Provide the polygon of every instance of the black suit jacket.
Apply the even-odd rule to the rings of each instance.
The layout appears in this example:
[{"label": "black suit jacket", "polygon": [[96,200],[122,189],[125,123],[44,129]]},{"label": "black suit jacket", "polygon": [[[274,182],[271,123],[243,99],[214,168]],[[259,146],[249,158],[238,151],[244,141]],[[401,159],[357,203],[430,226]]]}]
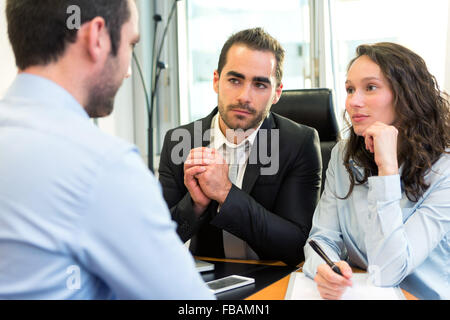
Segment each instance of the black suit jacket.
[{"label": "black suit jacket", "polygon": [[[218,203],[213,200],[202,216],[198,219],[194,214],[190,195],[184,184],[184,171],[183,164],[191,149],[209,145],[209,131],[213,117],[218,112],[216,107],[213,112],[205,118],[170,131],[166,134],[160,160],[159,177],[165,199],[171,212],[173,220],[178,223],[177,231],[183,241],[191,240],[190,249],[193,255],[224,258],[223,229],[246,241],[262,260],[281,260],[293,266],[304,260],[303,247],[308,237],[312,222],[312,216],[320,195],[322,165],[318,133],[315,129],[295,123],[288,119],[273,113],[265,119],[257,136],[251,152],[250,159],[257,150],[254,145],[262,146],[261,132],[265,129],[269,138],[271,130],[278,129],[279,141],[268,141],[268,146],[263,149],[271,150],[271,143],[279,143],[279,171],[273,175],[262,175],[261,169],[270,167],[273,163],[263,164],[264,159],[259,157],[257,163],[248,162],[243,181],[242,190],[233,185],[218,214]],[[179,142],[183,139],[184,151]]]}]

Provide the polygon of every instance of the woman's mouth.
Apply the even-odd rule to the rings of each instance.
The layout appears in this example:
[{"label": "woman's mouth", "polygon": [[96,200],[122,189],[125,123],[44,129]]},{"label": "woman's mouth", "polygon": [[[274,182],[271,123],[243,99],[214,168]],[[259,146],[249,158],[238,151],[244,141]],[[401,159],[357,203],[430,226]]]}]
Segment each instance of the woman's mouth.
[{"label": "woman's mouth", "polygon": [[368,115],[360,114],[356,114],[352,116],[352,121],[355,122],[361,122],[365,120],[370,117]]}]

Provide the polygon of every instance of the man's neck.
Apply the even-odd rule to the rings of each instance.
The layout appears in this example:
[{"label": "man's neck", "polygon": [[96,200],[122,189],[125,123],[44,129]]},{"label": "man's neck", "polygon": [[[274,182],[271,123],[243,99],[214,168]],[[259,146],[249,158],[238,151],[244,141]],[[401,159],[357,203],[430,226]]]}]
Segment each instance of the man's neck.
[{"label": "man's neck", "polygon": [[84,106],[85,99],[82,88],[80,85],[84,81],[77,81],[78,78],[73,75],[70,70],[66,70],[62,65],[58,64],[52,64],[45,66],[32,66],[18,72],[21,73],[26,73],[42,77],[51,81],[57,84],[63,88],[73,96],[77,101],[80,105]]}]

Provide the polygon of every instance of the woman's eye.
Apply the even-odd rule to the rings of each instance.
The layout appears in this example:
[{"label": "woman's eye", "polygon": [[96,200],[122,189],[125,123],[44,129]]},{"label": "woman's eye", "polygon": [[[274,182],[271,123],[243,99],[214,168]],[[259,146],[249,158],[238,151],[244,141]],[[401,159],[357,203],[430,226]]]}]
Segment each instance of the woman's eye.
[{"label": "woman's eye", "polygon": [[372,91],[376,89],[377,87],[374,85],[368,85],[367,88],[368,91]]},{"label": "woman's eye", "polygon": [[347,94],[352,94],[354,91],[355,90],[351,87],[347,87],[346,90]]}]

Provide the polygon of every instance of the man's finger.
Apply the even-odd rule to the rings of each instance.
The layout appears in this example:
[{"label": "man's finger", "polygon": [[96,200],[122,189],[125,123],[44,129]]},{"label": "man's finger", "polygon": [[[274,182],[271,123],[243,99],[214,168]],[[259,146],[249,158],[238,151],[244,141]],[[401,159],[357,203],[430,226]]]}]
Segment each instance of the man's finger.
[{"label": "man's finger", "polygon": [[215,158],[215,154],[216,154],[214,149],[206,148],[198,148],[196,149],[192,149],[185,162],[185,165],[189,166],[194,165],[208,165],[214,163]]},{"label": "man's finger", "polygon": [[216,153],[216,150],[211,148],[202,147],[200,148],[196,148],[191,150],[188,158],[190,157],[195,158],[193,157],[198,157],[203,158],[201,157],[213,158]]},{"label": "man's finger", "polygon": [[189,167],[196,166],[200,166],[198,165],[205,166],[209,165],[215,162],[214,161],[214,160],[206,158],[190,158],[192,159],[187,159],[184,164]]},{"label": "man's finger", "polygon": [[195,166],[190,168],[189,168],[185,170],[185,177],[190,178],[194,178],[198,175],[205,172],[206,171],[206,167],[202,166]]}]

